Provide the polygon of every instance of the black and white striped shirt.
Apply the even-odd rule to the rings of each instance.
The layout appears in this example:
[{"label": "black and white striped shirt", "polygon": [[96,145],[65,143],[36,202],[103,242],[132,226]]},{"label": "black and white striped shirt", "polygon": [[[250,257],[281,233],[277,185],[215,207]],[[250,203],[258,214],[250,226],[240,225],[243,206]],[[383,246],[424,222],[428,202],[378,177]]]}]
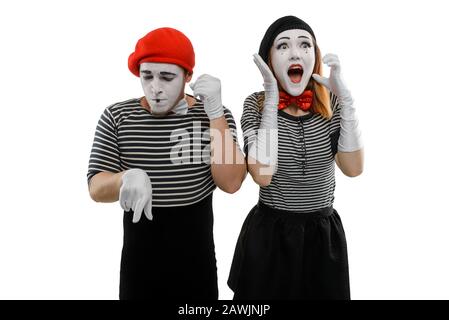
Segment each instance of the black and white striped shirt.
[{"label": "black and white striped shirt", "polygon": [[[190,205],[203,199],[212,193],[216,186],[212,178],[210,164],[210,123],[203,104],[199,101],[183,115],[171,114],[165,117],[156,117],[140,105],[140,99],[131,99],[126,101],[113,104],[105,109],[98,123],[96,130],[90,158],[87,177],[89,181],[97,173],[106,171],[115,173],[134,168],[139,168],[147,172],[152,184],[153,198],[152,206],[157,207],[169,207]],[[224,114],[236,142],[236,128],[232,113],[224,107]]]},{"label": "black and white striped shirt", "polygon": [[[340,123],[340,108],[336,96],[331,94],[331,102],[333,115],[330,120],[323,118],[320,114],[312,113],[300,117],[293,116],[283,111],[278,111],[278,166],[269,186],[260,188],[259,197],[262,202],[274,208],[291,211],[298,211],[307,212],[333,205],[335,185],[335,171],[334,157],[337,151]],[[245,153],[248,154],[248,142],[253,141],[260,125],[261,115],[258,107],[263,104],[264,92],[257,92],[249,96],[244,103],[244,109],[241,121],[243,132]]]}]

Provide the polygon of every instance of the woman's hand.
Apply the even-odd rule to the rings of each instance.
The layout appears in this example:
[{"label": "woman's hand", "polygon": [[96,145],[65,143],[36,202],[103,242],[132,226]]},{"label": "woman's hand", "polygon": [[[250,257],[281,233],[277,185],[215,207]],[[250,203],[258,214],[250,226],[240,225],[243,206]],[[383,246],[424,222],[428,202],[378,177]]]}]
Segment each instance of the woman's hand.
[{"label": "woman's hand", "polygon": [[278,145],[278,136],[277,119],[279,99],[279,93],[276,79],[268,66],[258,54],[254,54],[253,58],[262,75],[264,82],[265,95],[261,119],[259,127],[257,131],[256,139],[248,146],[248,170],[252,176],[255,182],[262,186],[270,185],[272,177],[275,172],[277,167]]},{"label": "woman's hand", "polygon": [[351,95],[343,80],[341,74],[341,65],[338,56],[335,54],[327,54],[322,58],[322,62],[331,68],[329,78],[324,77],[317,74],[313,74],[312,76],[314,80],[323,85],[327,88],[339,98],[346,98]]},{"label": "woman's hand", "polygon": [[265,102],[271,105],[277,106],[279,102],[279,92],[276,79],[269,67],[264,61],[258,54],[254,54],[253,59],[256,65],[260,71],[262,75],[264,81],[265,97]]},{"label": "woman's hand", "polygon": [[326,54],[321,61],[331,68],[329,79],[316,74],[312,75],[315,80],[329,89],[332,93],[336,95],[341,106],[340,115],[340,134],[338,144],[338,152],[336,156],[337,164],[347,176],[358,176],[363,170],[363,151],[362,153],[363,144],[360,131],[353,100],[350,92],[344,83],[341,74],[341,66],[337,55],[333,54]]}]

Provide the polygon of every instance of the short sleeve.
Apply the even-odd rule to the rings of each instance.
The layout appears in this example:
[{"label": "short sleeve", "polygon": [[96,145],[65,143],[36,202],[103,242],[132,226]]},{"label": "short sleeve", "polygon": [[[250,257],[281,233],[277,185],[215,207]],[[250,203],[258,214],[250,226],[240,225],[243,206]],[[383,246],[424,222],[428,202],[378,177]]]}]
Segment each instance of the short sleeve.
[{"label": "short sleeve", "polygon": [[333,112],[332,119],[331,117],[330,124],[330,131],[329,135],[330,135],[331,146],[332,152],[334,156],[338,151],[338,142],[340,134],[340,109],[341,109],[337,96],[331,93],[330,96],[331,104],[331,108]]},{"label": "short sleeve", "polygon": [[97,173],[106,171],[116,173],[122,171],[120,159],[120,154],[117,139],[117,129],[115,120],[109,108],[106,108],[99,120],[96,129],[90,156],[87,176],[89,184],[91,178]]},{"label": "short sleeve", "polygon": [[261,120],[261,114],[259,106],[260,104],[260,99],[263,98],[260,93],[253,93],[245,99],[243,107],[243,112],[241,120],[241,125],[243,133],[244,141],[244,150],[246,157],[248,154],[249,146],[256,141],[257,135],[257,131],[259,128]]},{"label": "short sleeve", "polygon": [[238,147],[239,145],[237,135],[237,129],[235,121],[232,114],[230,110],[225,107],[224,108],[224,112],[225,118],[229,127],[231,133],[234,141],[237,145]]}]

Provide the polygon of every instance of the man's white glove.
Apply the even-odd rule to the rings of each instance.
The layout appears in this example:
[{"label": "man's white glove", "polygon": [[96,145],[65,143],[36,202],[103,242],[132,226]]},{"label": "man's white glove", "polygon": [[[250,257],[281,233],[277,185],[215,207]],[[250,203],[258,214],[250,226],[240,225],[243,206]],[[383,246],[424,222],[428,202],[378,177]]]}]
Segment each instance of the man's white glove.
[{"label": "man's white glove", "polygon": [[210,120],[216,119],[222,117],[224,113],[221,97],[221,84],[220,80],[207,74],[203,74],[197,79],[195,83],[191,83],[190,86],[192,90],[195,97],[198,96],[200,97],[204,104],[204,108]]},{"label": "man's white glove", "polygon": [[263,164],[269,165],[274,169],[276,169],[278,149],[278,132],[277,119],[279,99],[279,92],[276,79],[268,66],[258,54],[253,54],[254,61],[262,75],[264,82],[265,96],[261,120],[257,136],[257,142],[251,144],[248,151],[249,155],[254,159]]},{"label": "man's white glove", "polygon": [[149,220],[153,220],[152,209],[152,189],[151,182],[146,172],[140,169],[131,169],[124,172],[122,179],[122,184],[120,189],[119,200],[121,207],[126,211],[132,209],[134,213],[133,218],[133,223],[136,223],[140,220],[143,210],[145,215]]},{"label": "man's white glove", "polygon": [[359,150],[363,148],[363,143],[361,137],[361,132],[358,125],[358,120],[355,112],[354,103],[350,92],[345,85],[341,75],[341,66],[338,56],[334,54],[328,54],[323,57],[322,61],[331,68],[329,79],[313,73],[312,77],[319,83],[323,85],[338,97],[339,102],[341,106],[340,115],[341,115],[340,128],[340,135],[338,145],[338,150],[344,152],[351,152]]}]

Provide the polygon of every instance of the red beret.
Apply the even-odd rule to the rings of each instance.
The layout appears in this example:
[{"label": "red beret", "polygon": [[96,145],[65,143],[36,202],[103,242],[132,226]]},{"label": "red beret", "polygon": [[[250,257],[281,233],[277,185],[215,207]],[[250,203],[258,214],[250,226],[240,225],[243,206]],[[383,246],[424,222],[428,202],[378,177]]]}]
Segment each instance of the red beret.
[{"label": "red beret", "polygon": [[138,77],[140,76],[139,68],[141,63],[146,62],[168,63],[178,65],[192,74],[195,63],[195,56],[192,44],[188,38],[181,32],[172,28],[159,28],[150,32],[138,41],[135,48],[135,51],[129,56],[128,63],[129,70]]}]

